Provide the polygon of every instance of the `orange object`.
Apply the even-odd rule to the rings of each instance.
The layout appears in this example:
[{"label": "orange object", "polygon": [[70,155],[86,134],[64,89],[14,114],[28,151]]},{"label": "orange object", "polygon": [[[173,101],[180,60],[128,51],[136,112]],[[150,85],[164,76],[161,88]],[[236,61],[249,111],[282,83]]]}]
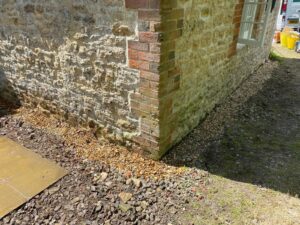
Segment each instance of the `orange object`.
[{"label": "orange object", "polygon": [[280,31],[276,31],[274,35],[274,42],[276,43],[280,43],[280,34],[281,32]]}]

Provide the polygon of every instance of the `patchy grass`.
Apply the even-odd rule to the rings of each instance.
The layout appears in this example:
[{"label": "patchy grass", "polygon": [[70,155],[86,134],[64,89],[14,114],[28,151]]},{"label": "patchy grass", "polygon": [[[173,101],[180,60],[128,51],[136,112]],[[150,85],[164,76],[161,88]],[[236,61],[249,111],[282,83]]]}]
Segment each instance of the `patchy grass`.
[{"label": "patchy grass", "polygon": [[276,52],[272,51],[271,50],[269,57],[270,60],[275,61],[282,62],[283,61],[283,57],[277,54]]},{"label": "patchy grass", "polygon": [[234,224],[238,225],[243,224],[258,224],[273,225],[278,224],[282,225],[289,224],[299,224],[300,218],[300,199],[269,189],[259,187],[254,185],[231,180],[218,176],[212,175],[209,187],[201,200],[191,202],[190,207],[186,212],[180,215],[181,224],[209,225],[230,224]]}]

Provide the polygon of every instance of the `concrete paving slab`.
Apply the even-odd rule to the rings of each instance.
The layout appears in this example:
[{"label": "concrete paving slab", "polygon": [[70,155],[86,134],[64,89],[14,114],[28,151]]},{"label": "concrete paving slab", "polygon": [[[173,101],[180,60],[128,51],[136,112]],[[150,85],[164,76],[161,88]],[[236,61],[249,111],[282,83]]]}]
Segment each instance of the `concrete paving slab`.
[{"label": "concrete paving slab", "polygon": [[60,179],[67,174],[65,170],[54,163],[42,157],[28,149],[5,137],[0,137],[0,219],[10,212],[26,202],[39,193]]}]

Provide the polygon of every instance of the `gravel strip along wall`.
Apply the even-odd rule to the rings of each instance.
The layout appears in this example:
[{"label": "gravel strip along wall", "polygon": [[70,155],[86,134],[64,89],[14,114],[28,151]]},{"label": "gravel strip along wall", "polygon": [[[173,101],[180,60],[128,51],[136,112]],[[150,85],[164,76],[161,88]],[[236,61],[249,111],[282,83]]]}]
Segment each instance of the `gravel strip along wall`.
[{"label": "gravel strip along wall", "polygon": [[264,48],[251,48],[247,46],[239,50],[236,47],[243,0],[218,1],[192,0],[107,0],[19,1],[0,1],[0,86],[1,96],[7,99],[17,98],[32,107],[38,106],[49,113],[59,114],[69,121],[89,126],[95,130],[97,134],[130,146],[153,158],[158,159],[203,119],[208,112],[228,95],[268,57],[278,7],[272,12],[265,41]]}]

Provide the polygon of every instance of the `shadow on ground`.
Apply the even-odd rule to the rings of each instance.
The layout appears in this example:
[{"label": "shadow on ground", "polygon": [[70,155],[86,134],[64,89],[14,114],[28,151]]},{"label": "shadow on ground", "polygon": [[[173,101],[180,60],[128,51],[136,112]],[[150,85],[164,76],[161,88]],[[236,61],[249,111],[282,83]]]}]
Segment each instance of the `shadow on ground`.
[{"label": "shadow on ground", "polygon": [[[178,145],[171,150],[163,159],[166,163],[177,166],[195,167],[206,170],[213,174],[237,181],[249,183],[269,188],[285,193],[298,196],[300,195],[300,90],[300,59],[283,59],[278,66],[273,72],[271,79],[265,83],[263,89],[253,96],[244,104],[238,109],[234,116],[234,122],[224,122],[224,131],[219,137],[215,137],[203,145],[199,142],[201,131],[197,132],[193,132]],[[200,125],[196,130],[201,128]]]},{"label": "shadow on ground", "polygon": [[19,99],[14,91],[13,86],[7,78],[3,70],[0,67],[0,118],[6,115],[14,113],[15,110],[20,107],[20,103]]}]

